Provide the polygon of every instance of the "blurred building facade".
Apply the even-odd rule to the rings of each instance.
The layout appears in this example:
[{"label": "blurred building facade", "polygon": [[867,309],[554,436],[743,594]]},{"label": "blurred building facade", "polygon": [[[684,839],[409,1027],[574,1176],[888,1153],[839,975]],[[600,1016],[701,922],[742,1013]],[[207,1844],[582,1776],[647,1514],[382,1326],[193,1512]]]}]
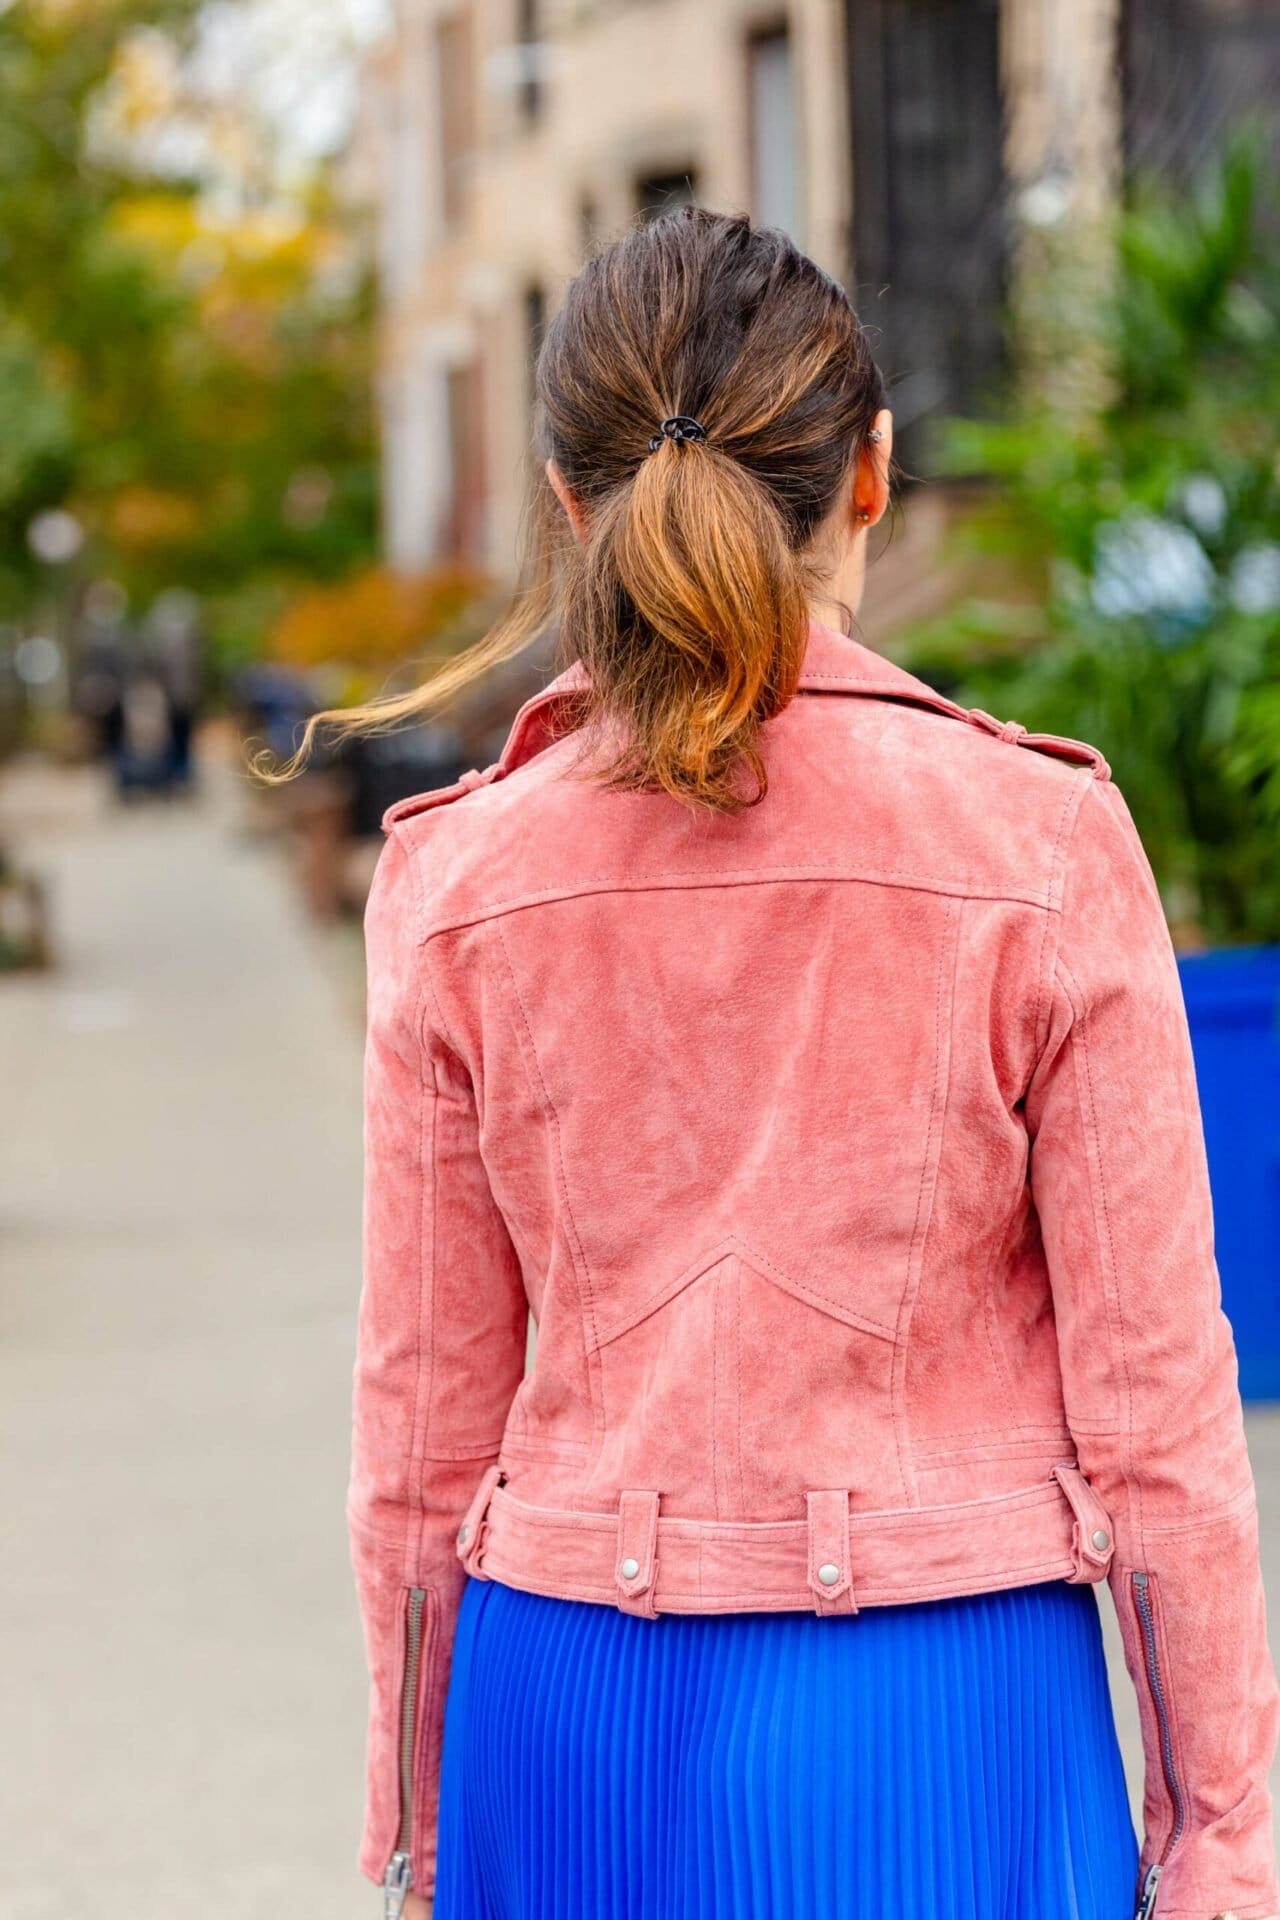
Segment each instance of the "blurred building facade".
[{"label": "blurred building facade", "polygon": [[665,4],[536,4],[536,0],[400,0],[394,38],[381,52],[375,88],[382,107],[382,394],[387,552],[398,567],[422,566],[444,553],[462,553],[503,574],[515,553],[529,421],[529,377],[537,340],[554,301],[595,237],[620,231],[636,213],[686,200],[750,210],[787,229],[833,273],[846,274],[849,204],[841,16],[826,0],[795,0],[786,13],[761,20],[738,0],[665,0]]},{"label": "blurred building facade", "polygon": [[[931,420],[982,403],[1007,365],[1007,318],[1048,247],[1079,246],[1074,278],[1083,314],[1105,287],[1101,220],[1133,162],[1189,166],[1228,114],[1266,99],[1280,56],[1275,0],[755,0],[396,0],[394,26],[369,71],[379,193],[385,550],[392,565],[410,571],[461,555],[504,579],[513,571],[528,469],[532,362],[549,312],[591,243],[645,214],[688,199],[781,226],[851,290],[892,379],[895,413],[908,465],[917,464]],[[929,610],[926,568],[946,507],[941,495],[913,514],[895,560],[873,574],[872,594],[906,615]],[[1053,340],[1045,360],[1063,374],[1076,360]]]}]

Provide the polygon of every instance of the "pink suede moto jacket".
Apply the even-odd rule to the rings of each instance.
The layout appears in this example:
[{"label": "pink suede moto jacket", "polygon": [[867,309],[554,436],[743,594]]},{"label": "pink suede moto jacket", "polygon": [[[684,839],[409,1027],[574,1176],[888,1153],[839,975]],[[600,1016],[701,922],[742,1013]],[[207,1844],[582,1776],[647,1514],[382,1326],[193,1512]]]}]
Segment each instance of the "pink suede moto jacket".
[{"label": "pink suede moto jacket", "polygon": [[582,740],[563,730],[578,663],[522,707],[496,764],[392,808],[367,913],[365,1272],[359,1319],[349,1520],[372,1682],[362,1868],[399,1907],[405,1887],[432,1890],[443,1709],[465,1574],[635,1612],[814,1608],[820,1615],[1053,1579],[1110,1583],[1145,1743],[1145,1829],[1135,1905],[1143,1915],[1256,1919],[1279,1910],[1267,1776],[1280,1720],[1231,1327],[1222,1310],[1201,1121],[1179,978],[1154,879],[1125,803],[1097,750],[961,708],[854,641],[814,623],[798,695],[764,727],[768,797],[737,817],[697,815],[666,795],[611,792],[569,772]]}]

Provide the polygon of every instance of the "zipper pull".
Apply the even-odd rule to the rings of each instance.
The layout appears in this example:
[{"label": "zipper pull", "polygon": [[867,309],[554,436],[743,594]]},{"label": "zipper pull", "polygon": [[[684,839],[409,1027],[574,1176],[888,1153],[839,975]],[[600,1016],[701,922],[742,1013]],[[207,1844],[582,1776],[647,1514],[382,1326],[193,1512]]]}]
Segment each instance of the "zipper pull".
[{"label": "zipper pull", "polygon": [[400,1920],[407,1895],[412,1885],[411,1859],[407,1852],[397,1851],[392,1856],[385,1873],[383,1885],[384,1900],[383,1920]]},{"label": "zipper pull", "polygon": [[1149,1920],[1154,1911],[1158,1885],[1162,1870],[1160,1862],[1153,1862],[1149,1868],[1143,1880],[1141,1898],[1135,1914],[1135,1920]]}]

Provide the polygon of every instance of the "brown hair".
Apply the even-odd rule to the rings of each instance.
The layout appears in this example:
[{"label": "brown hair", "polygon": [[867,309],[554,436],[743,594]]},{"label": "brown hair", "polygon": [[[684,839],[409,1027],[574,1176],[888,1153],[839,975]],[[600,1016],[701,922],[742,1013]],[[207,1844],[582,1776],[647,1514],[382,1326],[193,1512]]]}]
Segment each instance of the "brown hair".
[{"label": "brown hair", "polygon": [[[588,259],[571,284],[543,339],[535,375],[536,464],[524,578],[506,614],[483,640],[409,694],[314,717],[286,774],[302,763],[318,725],[368,732],[427,714],[487,668],[518,653],[558,616],[561,657],[582,662],[590,678],[574,717],[584,731],[595,721],[620,722],[619,746],[593,773],[615,787],[665,791],[722,812],[762,799],[768,783],[757,743],[760,724],[787,704],[795,690],[807,635],[808,597],[817,579],[805,546],[832,506],[884,400],[883,383],[845,291],[777,229],[753,227],[748,219],[684,206],[631,229]],[[576,541],[542,467],[552,455],[587,516],[585,539]],[[695,416],[707,438],[651,440],[665,418]],[[749,766],[756,790],[744,796],[736,773]]]}]

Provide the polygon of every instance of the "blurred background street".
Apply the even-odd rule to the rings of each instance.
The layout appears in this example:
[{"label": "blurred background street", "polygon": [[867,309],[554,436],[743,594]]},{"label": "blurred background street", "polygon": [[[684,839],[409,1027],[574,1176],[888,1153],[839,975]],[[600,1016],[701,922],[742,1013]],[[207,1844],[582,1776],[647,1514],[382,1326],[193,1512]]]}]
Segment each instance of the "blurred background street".
[{"label": "blurred background street", "polygon": [[[690,201],[782,226],[855,298],[888,380],[903,471],[893,523],[877,533],[858,634],[964,704],[1100,746],[1131,806],[1158,878],[1182,972],[1209,1145],[1223,1299],[1235,1329],[1280,1653],[1280,125],[1280,0],[331,0],[0,0],[0,1418],[6,1551],[0,1913],[39,1920],[84,1902],[103,1920],[359,1914],[377,1897],[356,1875],[366,1687],[343,1515],[359,1254],[361,917],[386,804],[495,758],[514,709],[554,668],[555,633],[430,723],[320,754],[299,780],[269,791],[244,774],[246,742],[288,756],[309,714],[410,685],[485,632],[517,579],[535,355],[563,287],[599,240]],[[1119,1717],[1138,1816],[1137,1713],[1103,1595]]]}]

